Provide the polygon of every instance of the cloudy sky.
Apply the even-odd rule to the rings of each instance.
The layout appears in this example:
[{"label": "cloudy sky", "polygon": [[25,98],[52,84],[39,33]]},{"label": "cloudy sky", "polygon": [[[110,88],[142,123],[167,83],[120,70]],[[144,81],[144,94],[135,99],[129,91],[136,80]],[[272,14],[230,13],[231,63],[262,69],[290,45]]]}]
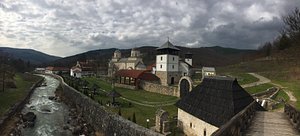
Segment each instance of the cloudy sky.
[{"label": "cloudy sky", "polygon": [[90,50],[108,48],[114,47],[119,48],[128,48],[148,45],[153,46],[161,46],[170,36],[170,41],[177,45],[191,47],[219,46],[246,49],[255,49],[262,43],[272,40],[278,33],[282,25],[281,16],[287,14],[298,5],[300,5],[300,0],[0,0],[0,47],[30,48],[50,54],[61,56],[68,56]]}]

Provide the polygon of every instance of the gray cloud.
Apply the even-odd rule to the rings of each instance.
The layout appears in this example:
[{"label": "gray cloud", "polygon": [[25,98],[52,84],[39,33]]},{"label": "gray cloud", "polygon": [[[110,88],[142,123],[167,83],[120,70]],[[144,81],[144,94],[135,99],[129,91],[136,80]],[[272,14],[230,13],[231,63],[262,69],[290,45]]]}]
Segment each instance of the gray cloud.
[{"label": "gray cloud", "polygon": [[220,1],[218,0],[198,0],[176,1],[154,0],[150,1],[138,0],[80,0],[76,1],[70,0],[31,0],[19,1],[3,0],[0,4],[0,46],[6,46],[22,48],[31,48],[51,54],[62,56],[66,56],[94,49],[109,48],[113,47],[120,48],[128,48],[148,45],[155,46],[160,46],[169,37],[174,44],[189,47],[220,46],[246,49],[252,49],[257,48],[260,44],[273,39],[277,36],[282,25],[281,16],[286,14],[300,4],[299,0],[233,0]]}]

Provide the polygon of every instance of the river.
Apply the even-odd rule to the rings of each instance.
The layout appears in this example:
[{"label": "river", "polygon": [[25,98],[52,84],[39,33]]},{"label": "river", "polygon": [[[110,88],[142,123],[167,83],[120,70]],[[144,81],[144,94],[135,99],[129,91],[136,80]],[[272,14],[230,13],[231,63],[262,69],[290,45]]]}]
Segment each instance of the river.
[{"label": "river", "polygon": [[37,87],[31,97],[29,104],[27,104],[24,108],[22,112],[24,114],[28,112],[33,112],[36,116],[35,124],[34,127],[30,128],[26,128],[22,129],[22,135],[27,136],[65,136],[72,135],[71,131],[69,130],[64,130],[63,127],[66,123],[69,116],[68,117],[69,110],[68,106],[61,102],[58,102],[54,100],[50,100],[48,96],[55,96],[55,92],[57,88],[59,85],[59,81],[56,79],[52,77],[48,76],[42,76],[46,78],[45,79],[46,86]]}]

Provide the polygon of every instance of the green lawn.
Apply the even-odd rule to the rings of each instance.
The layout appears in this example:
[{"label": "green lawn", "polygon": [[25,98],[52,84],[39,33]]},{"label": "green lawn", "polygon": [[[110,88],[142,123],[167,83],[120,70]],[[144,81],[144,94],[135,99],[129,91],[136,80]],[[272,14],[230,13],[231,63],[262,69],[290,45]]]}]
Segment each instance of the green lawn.
[{"label": "green lawn", "polygon": [[226,74],[234,78],[238,78],[237,79],[240,85],[248,84],[250,83],[257,82],[259,79],[247,73],[228,73],[230,74]]},{"label": "green lawn", "polygon": [[6,89],[5,92],[0,92],[0,116],[2,116],[10,107],[11,106],[23,99],[27,95],[29,90],[31,86],[42,78],[42,77],[32,75],[28,74],[23,74],[17,73],[14,78],[17,88],[15,89]]},{"label": "green lawn", "polygon": [[289,100],[289,96],[282,90],[280,90],[276,95],[274,98],[274,100],[275,100],[279,101],[283,99],[284,101],[288,101]]},{"label": "green lawn", "polygon": [[272,84],[266,83],[267,84],[262,84],[257,86],[245,88],[245,90],[251,94],[255,94],[256,93],[265,91],[269,88],[274,87]]},{"label": "green lawn", "polygon": [[[143,106],[131,103],[131,107],[129,102],[124,100],[120,98],[116,98],[117,103],[118,102],[122,105],[121,108],[121,116],[125,118],[126,119],[130,118],[132,121],[133,117],[133,113],[135,113],[137,124],[141,125],[145,127],[147,126],[147,121],[145,120],[150,119],[149,127],[150,126],[154,126],[155,124],[155,112],[160,108],[161,108],[169,112],[170,118],[174,117],[172,116],[177,116],[177,108],[175,105],[156,107],[151,107]],[[125,98],[138,102],[146,104],[162,104],[166,102],[175,102],[179,99],[177,97],[159,94],[145,91],[141,90],[133,90],[122,88],[117,87],[116,90],[118,92]],[[90,87],[95,83],[100,86],[100,88],[105,90],[107,91],[111,91],[111,85],[103,80],[97,78],[91,77],[87,77],[89,78],[83,78],[88,81]],[[104,105],[109,101],[111,102],[112,98],[107,97],[105,92],[100,92],[100,95],[95,96],[95,100]],[[120,108],[113,108],[105,106],[113,112],[117,113],[118,115],[119,109]]]}]

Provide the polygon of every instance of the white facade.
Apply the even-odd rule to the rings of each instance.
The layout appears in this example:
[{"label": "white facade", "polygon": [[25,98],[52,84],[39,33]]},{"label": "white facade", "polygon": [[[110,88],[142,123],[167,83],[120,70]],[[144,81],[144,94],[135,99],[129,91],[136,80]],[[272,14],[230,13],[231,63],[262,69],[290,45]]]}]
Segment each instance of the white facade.
[{"label": "white facade", "polygon": [[179,71],[179,57],[175,55],[165,54],[161,55],[157,55],[156,58],[156,71],[162,71],[175,72]]},{"label": "white facade", "polygon": [[209,136],[213,133],[219,129],[219,128],[204,121],[182,110],[178,108],[178,123],[179,125],[182,129],[185,134],[189,136]]},{"label": "white facade", "polygon": [[202,70],[202,79],[205,77],[216,76],[216,71],[214,67],[203,67]]},{"label": "white facade", "polygon": [[190,58],[185,58],[185,62],[192,66],[192,59]]}]

